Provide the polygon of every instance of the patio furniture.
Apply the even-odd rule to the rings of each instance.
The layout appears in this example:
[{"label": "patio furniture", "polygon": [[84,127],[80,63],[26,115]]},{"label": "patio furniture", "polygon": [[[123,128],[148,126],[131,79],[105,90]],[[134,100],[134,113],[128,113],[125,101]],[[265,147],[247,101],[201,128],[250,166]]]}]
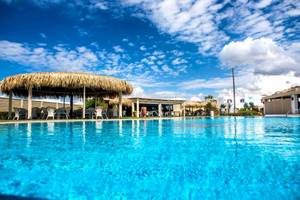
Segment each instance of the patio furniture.
[{"label": "patio furniture", "polygon": [[56,109],[55,112],[56,117],[59,119],[62,117],[65,117],[67,120],[69,117],[67,111],[65,108],[58,108],[60,109]]},{"label": "patio furniture", "polygon": [[39,119],[41,114],[41,112],[40,108],[37,107],[33,107],[35,108],[32,108],[32,119]]},{"label": "patio furniture", "polygon": [[114,108],[112,112],[113,112],[113,117],[116,118],[118,117],[118,110]]},{"label": "patio furniture", "polygon": [[26,118],[27,114],[27,110],[22,108],[15,108],[17,107],[14,108],[15,114],[15,115],[13,119],[16,120],[14,119],[19,120],[21,118],[27,119]]},{"label": "patio furniture", "polygon": [[95,112],[95,119],[98,119],[100,117],[102,120],[103,118],[102,114],[103,116],[103,112],[102,108],[97,108]]},{"label": "patio furniture", "polygon": [[47,108],[47,118],[45,119],[53,118],[51,119],[55,119],[55,109],[53,108]]},{"label": "patio furniture", "polygon": [[91,119],[92,119],[95,114],[95,109],[93,108],[89,108],[85,110],[85,117],[87,117]]},{"label": "patio furniture", "polygon": [[107,109],[103,109],[102,112],[102,117],[106,117],[104,118],[108,119],[108,110]]},{"label": "patio furniture", "polygon": [[47,109],[48,108],[42,107],[40,110],[40,118],[42,119],[46,119],[47,117],[47,112],[48,114]]},{"label": "patio furniture", "polygon": [[148,114],[148,116],[152,117],[156,117],[159,116],[157,111],[149,111]]}]

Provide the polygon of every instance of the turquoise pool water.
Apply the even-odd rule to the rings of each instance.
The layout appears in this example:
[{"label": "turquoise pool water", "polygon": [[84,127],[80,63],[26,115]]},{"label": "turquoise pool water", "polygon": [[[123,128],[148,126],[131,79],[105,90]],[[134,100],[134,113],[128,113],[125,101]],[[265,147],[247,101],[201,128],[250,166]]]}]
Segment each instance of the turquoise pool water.
[{"label": "turquoise pool water", "polygon": [[114,121],[59,123],[37,123],[0,125],[0,194],[51,199],[300,199],[300,118],[207,118],[205,119],[165,120]]}]

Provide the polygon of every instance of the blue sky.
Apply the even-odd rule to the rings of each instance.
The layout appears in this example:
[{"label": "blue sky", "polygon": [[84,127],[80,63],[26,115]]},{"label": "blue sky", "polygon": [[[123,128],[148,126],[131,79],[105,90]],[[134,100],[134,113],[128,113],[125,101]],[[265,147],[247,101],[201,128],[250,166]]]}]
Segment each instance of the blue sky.
[{"label": "blue sky", "polygon": [[113,76],[128,80],[135,86],[134,95],[139,96],[173,98],[183,98],[195,100],[202,99],[204,95],[211,94],[223,100],[231,98],[231,85],[230,70],[233,66],[236,70],[238,98],[245,98],[258,103],[262,94],[269,94],[281,89],[300,84],[300,2],[292,0],[281,1],[271,0],[254,1],[202,0],[121,0],[114,1],[94,0],[29,0],[25,1],[9,0],[0,0],[0,63],[1,69],[0,78],[19,73],[38,71],[82,71]]}]

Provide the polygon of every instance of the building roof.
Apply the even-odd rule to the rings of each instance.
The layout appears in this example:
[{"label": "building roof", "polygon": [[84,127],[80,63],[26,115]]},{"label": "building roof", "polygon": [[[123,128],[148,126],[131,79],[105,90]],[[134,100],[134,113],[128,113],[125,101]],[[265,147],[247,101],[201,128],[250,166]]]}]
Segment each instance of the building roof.
[{"label": "building roof", "polygon": [[292,87],[288,89],[276,92],[273,94],[269,96],[265,96],[261,99],[265,100],[266,99],[279,98],[287,96],[296,95],[300,94],[300,86],[294,86],[296,87]]},{"label": "building roof", "polygon": [[144,98],[135,97],[131,98],[128,98],[131,100],[136,103],[138,99],[139,101],[139,103],[150,104],[181,104],[185,102],[185,100],[170,99],[166,99],[150,98]]},{"label": "building roof", "polygon": [[76,96],[82,96],[84,86],[86,89],[86,96],[108,96],[113,97],[120,93],[125,94],[129,94],[133,91],[133,87],[126,81],[111,77],[107,76],[101,76],[93,74],[85,73],[63,72],[42,72],[40,73],[36,73],[20,74],[12,76],[6,78],[0,82],[0,89],[3,93],[8,94],[12,91],[14,95],[19,96],[27,96],[29,87],[32,87],[33,92],[33,96],[63,96],[67,95],[72,94]]}]

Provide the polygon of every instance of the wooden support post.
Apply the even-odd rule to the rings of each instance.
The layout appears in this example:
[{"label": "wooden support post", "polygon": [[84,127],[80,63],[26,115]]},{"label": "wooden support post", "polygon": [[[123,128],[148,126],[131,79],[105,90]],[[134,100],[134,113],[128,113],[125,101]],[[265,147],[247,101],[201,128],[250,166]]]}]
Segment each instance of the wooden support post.
[{"label": "wooden support post", "polygon": [[70,116],[72,119],[73,115],[73,94],[71,94],[70,97]]},{"label": "wooden support post", "polygon": [[137,99],[137,106],[136,113],[136,117],[139,118],[140,111],[139,106],[139,99]]},{"label": "wooden support post", "polygon": [[28,92],[28,119],[32,119],[32,87],[29,87]]},{"label": "wooden support post", "polygon": [[63,97],[63,107],[65,110],[65,94]]},{"label": "wooden support post", "polygon": [[9,99],[8,110],[9,112],[8,119],[12,119],[12,91],[10,91],[9,94]]},{"label": "wooden support post", "polygon": [[131,106],[132,110],[131,108],[132,113],[132,117],[136,117],[134,115],[135,108],[135,104],[136,103],[132,102],[132,108]]},{"label": "wooden support post", "polygon": [[122,118],[122,111],[123,113],[122,108],[122,94],[120,91],[119,96],[119,106],[118,104],[119,108],[119,113],[118,111],[119,118]]},{"label": "wooden support post", "polygon": [[158,104],[158,113],[159,117],[162,117],[162,104],[160,104],[162,103]]},{"label": "wooden support post", "polygon": [[86,102],[86,89],[84,85],[83,92],[83,109],[82,116],[83,114],[82,118],[85,119],[85,115],[86,105],[85,106]]},{"label": "wooden support post", "polygon": [[184,118],[186,114],[185,111],[185,101],[183,104],[183,116]]},{"label": "wooden support post", "polygon": [[24,101],[25,100],[21,99],[20,104],[20,108],[24,108]]}]

